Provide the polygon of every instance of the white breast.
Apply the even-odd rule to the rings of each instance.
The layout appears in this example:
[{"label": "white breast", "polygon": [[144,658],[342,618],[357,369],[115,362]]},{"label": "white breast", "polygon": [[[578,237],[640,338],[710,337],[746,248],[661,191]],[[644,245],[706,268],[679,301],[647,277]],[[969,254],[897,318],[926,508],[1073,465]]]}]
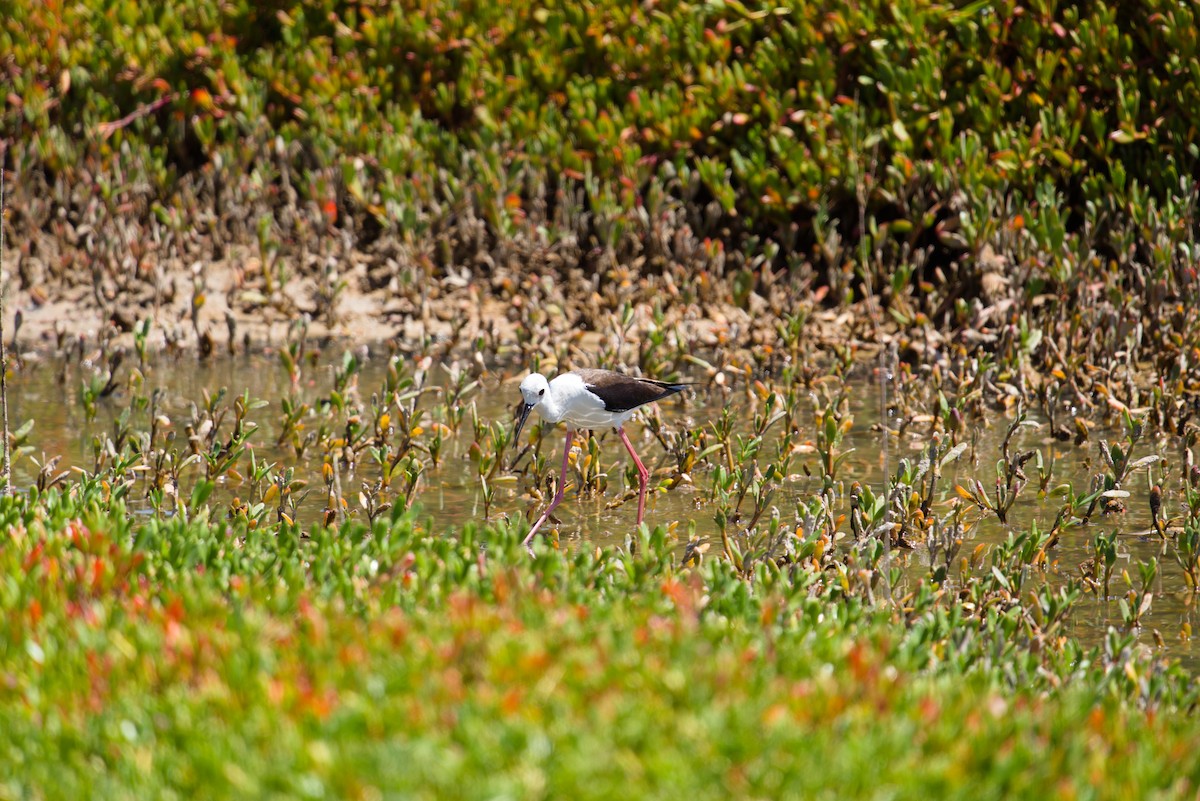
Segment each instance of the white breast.
[{"label": "white breast", "polygon": [[621,425],[631,416],[631,412],[615,413],[605,410],[603,402],[591,392],[577,375],[568,373],[558,376],[550,382],[551,403],[555,408],[546,410],[554,412],[557,420],[565,422],[572,427],[592,429]]}]

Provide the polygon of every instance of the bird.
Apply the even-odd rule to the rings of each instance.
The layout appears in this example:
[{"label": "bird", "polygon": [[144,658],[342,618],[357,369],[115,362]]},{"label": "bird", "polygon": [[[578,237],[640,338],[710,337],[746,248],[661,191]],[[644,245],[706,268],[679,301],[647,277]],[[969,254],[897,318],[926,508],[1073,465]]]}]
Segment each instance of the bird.
[{"label": "bird", "polygon": [[522,544],[526,549],[537,532],[563,498],[571,445],[576,429],[591,429],[609,426],[615,429],[636,465],[640,482],[637,524],[643,523],[645,503],[649,473],[635,451],[623,427],[638,408],[671,396],[686,389],[690,385],[631,376],[605,369],[580,369],[562,373],[550,380],[538,373],[531,373],[522,380],[520,387],[522,401],[513,438],[515,444],[525,423],[532,411],[536,410],[542,418],[551,423],[564,422],[568,425],[560,478],[555,496],[529,532]]}]

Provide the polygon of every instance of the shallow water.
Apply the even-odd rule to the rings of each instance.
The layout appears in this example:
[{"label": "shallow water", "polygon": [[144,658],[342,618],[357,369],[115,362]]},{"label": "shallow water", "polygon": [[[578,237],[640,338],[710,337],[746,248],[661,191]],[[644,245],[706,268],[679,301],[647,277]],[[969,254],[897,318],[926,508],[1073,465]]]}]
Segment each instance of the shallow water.
[{"label": "shallow water", "polygon": [[[31,364],[9,381],[12,429],[32,418],[36,422],[30,438],[35,458],[63,456],[58,468],[93,469],[96,437],[108,437],[133,396],[163,390],[161,411],[169,417],[178,436],[174,447],[185,447],[184,427],[205,389],[228,388],[231,397],[246,392],[269,403],[249,416],[262,427],[250,440],[256,458],[295,470],[313,489],[300,508],[302,523],[318,521],[325,503],[319,449],[298,461],[290,447],[277,447],[281,399],[290,395],[310,404],[309,428],[334,418],[319,410],[332,389],[335,366],[341,363],[344,351],[333,347],[305,367],[295,389],[276,352],[257,353],[197,362],[189,357],[159,358],[145,374],[143,386],[131,388],[124,368],[120,390],[98,402],[96,419],[87,421],[79,385],[94,372],[87,365]],[[1200,649],[1179,637],[1182,624],[1192,623],[1193,607],[1180,570],[1151,529],[1148,484],[1144,471],[1127,482],[1127,511],[1066,532],[1052,555],[1051,582],[1079,575],[1079,564],[1092,556],[1091,543],[1098,530],[1120,532],[1120,554],[1108,602],[1086,595],[1073,620],[1074,634],[1090,645],[1100,642],[1109,626],[1122,624],[1117,599],[1126,589],[1122,569],[1137,583],[1137,561],[1158,557],[1160,568],[1153,607],[1144,618],[1142,640],[1154,644],[1154,629],[1161,633],[1166,649],[1194,670],[1200,669]],[[555,512],[563,545],[620,544],[635,526],[636,497],[619,503],[627,486],[627,454],[614,434],[597,431],[608,491],[581,496],[571,491]],[[886,473],[894,474],[901,459],[918,460],[925,441],[918,433],[885,439],[879,427],[881,387],[864,378],[852,394],[854,425],[842,447],[854,449],[839,473],[847,487],[853,480],[882,493]],[[419,508],[435,527],[451,529],[484,516],[483,492],[467,452],[472,439],[469,413],[457,436],[450,436],[439,468],[427,467],[417,491]],[[645,521],[651,525],[678,522],[677,532],[685,539],[689,524],[720,548],[719,533],[707,497],[708,477],[697,474],[695,483],[649,497]],[[1080,447],[1051,440],[1045,427],[1022,431],[1014,443],[1020,450],[1035,448],[1057,459],[1052,486],[1069,480],[1082,489],[1101,465],[1096,441],[1120,439],[1120,431],[1093,431],[1092,444]],[[1010,418],[998,413],[990,424],[977,428],[973,447],[945,471],[935,509],[943,513],[954,496],[955,481],[978,477],[991,493],[992,476]],[[703,390],[659,404],[664,433],[709,425],[729,403],[740,420],[753,416],[744,392]],[[482,374],[479,388],[463,401],[476,404],[480,419],[511,422],[521,371],[489,370]],[[530,478],[506,470],[518,450],[509,447],[505,466],[497,475],[491,518],[522,515],[532,522],[545,502],[530,496]],[[799,499],[810,498],[822,488],[815,453],[793,458],[792,475],[771,500],[788,521]],[[1021,532],[1035,522],[1044,531],[1053,525],[1061,500],[1038,498],[1036,474],[1031,461],[1026,472],[1031,478],[1011,512],[1010,530]],[[671,473],[671,457],[636,418],[627,430],[652,475],[651,486]],[[370,420],[371,394],[383,384],[388,356],[359,349],[365,360],[355,383],[364,418]],[[959,556],[969,555],[977,544],[1002,541],[1009,531],[989,516],[972,529]],[[344,496],[354,498],[362,482],[378,477],[378,469],[364,453],[357,474],[341,476]],[[558,471],[564,432],[547,428],[542,446],[547,475]],[[422,398],[426,424],[445,420],[436,390]],[[1145,439],[1135,455],[1178,453],[1177,443]],[[246,488],[223,482],[211,502],[219,509]],[[26,485],[36,477],[36,465],[24,458],[14,466],[15,481]],[[928,550],[921,545],[900,557],[916,570],[928,561]],[[143,486],[135,488],[130,506],[135,513],[150,513]],[[803,440],[813,436],[807,405],[798,415]],[[446,386],[446,370],[430,368],[427,386]],[[129,420],[135,431],[148,427],[148,413],[135,410]],[[1164,509],[1176,508],[1175,498],[1165,497]],[[530,464],[528,454],[517,463],[522,470]],[[520,448],[531,442],[527,427]],[[762,463],[775,454],[767,447]]]}]

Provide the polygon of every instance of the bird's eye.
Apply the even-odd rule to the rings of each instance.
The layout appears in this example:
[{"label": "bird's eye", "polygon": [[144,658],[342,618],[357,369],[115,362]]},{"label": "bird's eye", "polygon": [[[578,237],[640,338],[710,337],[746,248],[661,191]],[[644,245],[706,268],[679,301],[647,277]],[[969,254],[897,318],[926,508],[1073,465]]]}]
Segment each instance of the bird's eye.
[{"label": "bird's eye", "polygon": [[539,397],[544,396],[545,390],[546,389],[543,389],[539,390]]}]

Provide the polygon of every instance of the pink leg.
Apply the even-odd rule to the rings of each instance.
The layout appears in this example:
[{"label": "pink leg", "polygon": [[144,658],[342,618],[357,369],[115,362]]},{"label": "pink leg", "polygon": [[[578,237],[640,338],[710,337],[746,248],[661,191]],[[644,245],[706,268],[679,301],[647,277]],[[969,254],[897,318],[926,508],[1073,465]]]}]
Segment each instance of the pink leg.
[{"label": "pink leg", "polygon": [[566,483],[566,478],[572,441],[574,433],[574,429],[568,429],[567,433],[559,485],[556,493],[549,505],[531,529],[521,545],[527,546],[543,523],[547,520],[553,510],[563,499]]},{"label": "pink leg", "polygon": [[628,437],[622,428],[618,428],[617,431],[624,444],[635,463],[639,474],[640,484],[639,501],[637,522],[640,526],[643,520],[648,479],[648,471],[636,453]]}]

